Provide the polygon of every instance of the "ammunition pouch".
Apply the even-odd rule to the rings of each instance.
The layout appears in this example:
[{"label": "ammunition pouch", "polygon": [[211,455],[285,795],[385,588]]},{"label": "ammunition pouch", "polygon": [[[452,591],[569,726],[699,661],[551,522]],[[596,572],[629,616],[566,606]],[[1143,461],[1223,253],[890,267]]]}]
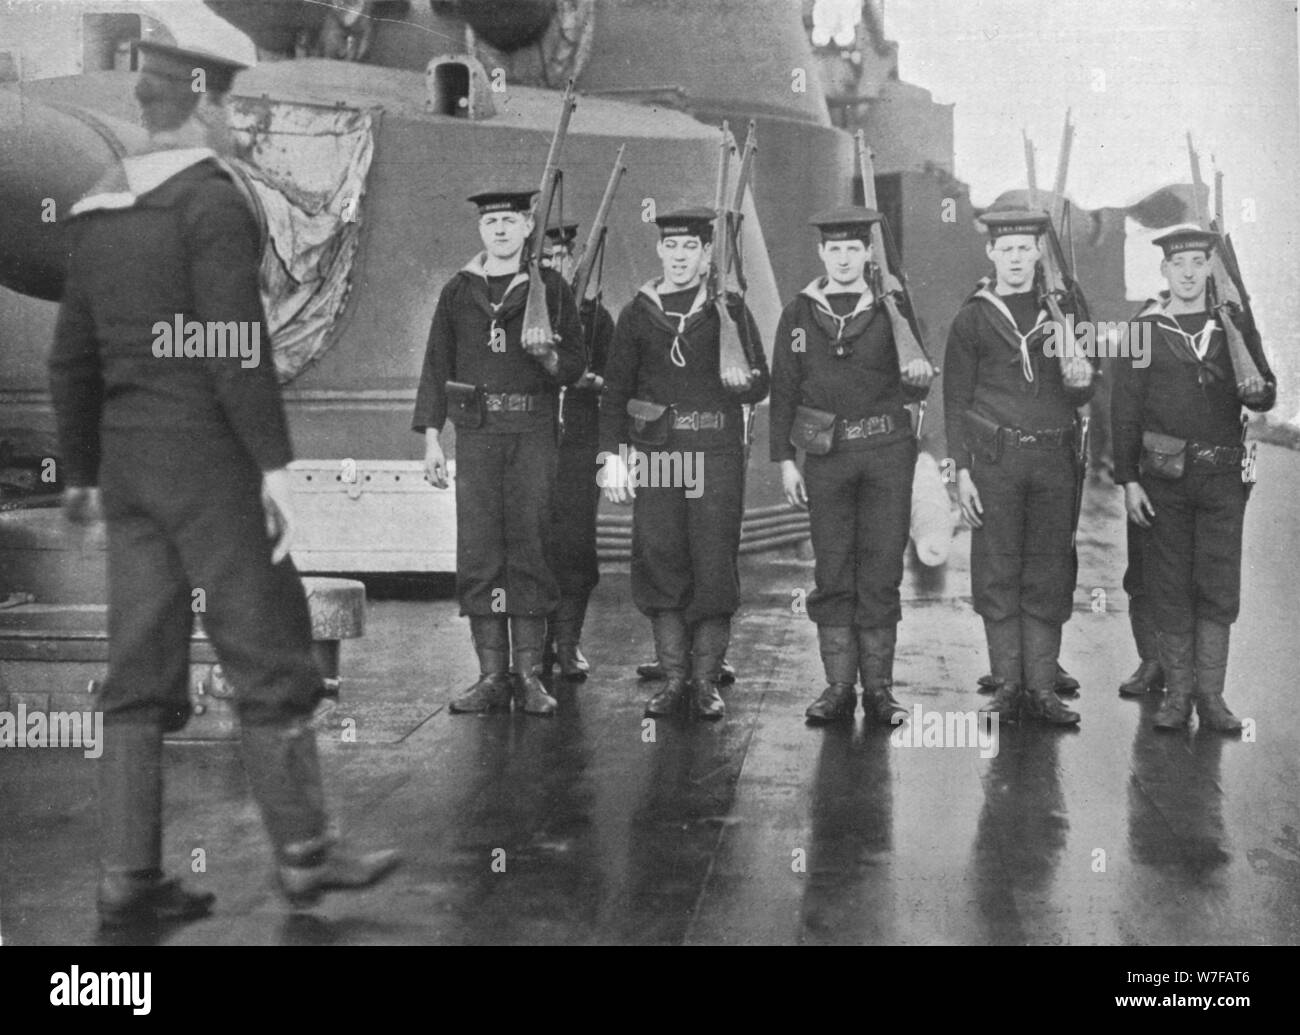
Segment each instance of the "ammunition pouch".
[{"label": "ammunition pouch", "polygon": [[448,381],[445,386],[447,398],[448,416],[458,429],[476,429],[482,426],[485,416],[483,393],[480,387],[472,384]]},{"label": "ammunition pouch", "polygon": [[834,442],[836,414],[800,405],[796,409],[789,437],[790,444],[812,455],[826,455],[832,450]]},{"label": "ammunition pouch", "polygon": [[1171,436],[1148,431],[1143,433],[1139,469],[1140,474],[1165,480],[1179,480],[1185,475],[1188,441]]},{"label": "ammunition pouch", "polygon": [[972,453],[994,465],[1000,461],[1003,444],[1000,428],[996,421],[989,420],[972,410],[966,410],[964,416],[968,440],[967,444]]},{"label": "ammunition pouch", "polygon": [[638,445],[658,446],[666,443],[673,426],[674,414],[671,406],[637,399],[629,399],[626,405],[629,422],[628,433],[632,442]]}]

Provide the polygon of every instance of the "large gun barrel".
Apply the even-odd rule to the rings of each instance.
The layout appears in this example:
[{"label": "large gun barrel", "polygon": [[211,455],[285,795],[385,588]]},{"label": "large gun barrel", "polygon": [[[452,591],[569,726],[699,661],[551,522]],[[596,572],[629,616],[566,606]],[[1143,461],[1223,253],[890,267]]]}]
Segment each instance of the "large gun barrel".
[{"label": "large gun barrel", "polygon": [[18,90],[0,89],[0,285],[29,296],[54,301],[62,296],[68,251],[62,230],[71,205],[93,186],[110,164],[145,141],[142,128],[71,106],[34,101]]}]

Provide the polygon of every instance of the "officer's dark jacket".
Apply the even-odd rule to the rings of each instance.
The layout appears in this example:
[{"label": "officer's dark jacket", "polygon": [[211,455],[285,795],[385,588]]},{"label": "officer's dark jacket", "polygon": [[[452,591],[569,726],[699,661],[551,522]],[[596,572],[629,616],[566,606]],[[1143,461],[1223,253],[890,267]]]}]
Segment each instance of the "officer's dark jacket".
[{"label": "officer's dark jacket", "polygon": [[[92,205],[70,218],[70,264],[48,367],[66,484],[97,485],[102,434],[147,432],[187,444],[221,437],[234,438],[263,472],[287,465],[292,454],[258,282],[261,238],[249,205],[217,158],[208,156],[184,168],[141,193],[109,195],[97,190],[76,206]],[[260,328],[259,364],[245,368],[240,358],[158,357],[154,352],[156,322],[174,327],[178,316],[184,321],[242,322]],[[120,165],[104,179],[128,183]],[[127,160],[144,164],[167,151]],[[105,197],[108,207],[94,207]]]},{"label": "officer's dark jacket", "polygon": [[[958,311],[949,332],[944,363],[944,403],[948,450],[959,469],[971,467],[971,443],[964,415],[969,409],[1001,425],[1029,431],[1070,427],[1078,407],[1089,401],[1095,389],[1096,377],[1084,389],[1069,389],[1063,384],[1059,357],[1044,355],[1043,348],[1047,335],[1046,311],[1040,308],[1034,291],[1000,297],[1003,304],[1013,311],[1018,326],[1014,327],[992,299],[992,283],[985,278]],[[1069,316],[1068,302],[1061,307]],[[1025,334],[1023,349],[1018,341]]]},{"label": "officer's dark jacket", "polygon": [[[1118,483],[1137,481],[1143,431],[1152,431],[1208,445],[1232,446],[1241,445],[1241,406],[1225,335],[1216,318],[1209,332],[1209,346],[1201,360],[1182,334],[1199,335],[1211,317],[1205,312],[1174,318],[1163,309],[1170,295],[1166,292],[1158,299],[1149,300],[1135,320],[1151,325],[1150,363],[1140,369],[1127,360],[1119,362],[1112,408],[1114,480]],[[1243,316],[1234,320],[1268,387],[1265,399],[1247,407],[1260,412],[1271,410],[1276,400],[1276,379],[1265,358],[1259,333]]]},{"label": "officer's dark jacket", "polygon": [[519,432],[552,428],[559,387],[574,380],[582,373],[582,327],[577,307],[565,280],[549,268],[541,271],[552,328],[557,334],[558,369],[554,377],[522,347],[521,338],[528,284],[527,272],[521,272],[509,285],[501,303],[504,350],[492,349],[492,317],[482,253],[451,278],[441,291],[431,326],[412,422],[413,431],[422,432],[429,428],[441,430],[447,419],[446,381],[478,385],[487,392],[538,395],[550,401],[548,406],[536,411],[493,414],[484,431]]},{"label": "officer's dark jacket", "polygon": [[833,412],[842,419],[855,420],[881,414],[899,415],[906,403],[924,400],[929,389],[906,386],[901,382],[898,357],[890,322],[885,309],[864,295],[857,312],[845,321],[845,337],[852,345],[851,355],[834,356],[830,329],[837,323],[824,295],[827,278],[821,278],[808,285],[782,312],[774,341],[770,423],[770,457],[773,462],[796,458],[796,451],[789,439],[797,405]]},{"label": "officer's dark jacket", "polygon": [[756,404],[768,395],[770,378],[759,332],[750,310],[738,296],[728,294],[727,309],[737,325],[757,373],[746,390],[731,391],[722,384],[720,369],[720,327],[717,309],[706,302],[703,284],[679,334],[678,321],[664,313],[657,291],[658,281],[643,286],[620,313],[606,369],[600,416],[600,450],[617,453],[620,444],[628,444],[626,404],[630,398],[674,406],[678,412],[722,412],[725,416],[723,429],[690,432],[689,445],[692,450],[722,452],[743,449],[743,404]]},{"label": "officer's dark jacket", "polygon": [[[580,308],[586,345],[589,350],[589,368],[594,373],[603,377],[616,325],[610,312],[593,297],[583,300]],[[566,389],[564,408],[566,440],[571,442],[580,439],[594,443],[598,435],[598,419],[601,393],[593,388],[575,388],[571,386]]]}]

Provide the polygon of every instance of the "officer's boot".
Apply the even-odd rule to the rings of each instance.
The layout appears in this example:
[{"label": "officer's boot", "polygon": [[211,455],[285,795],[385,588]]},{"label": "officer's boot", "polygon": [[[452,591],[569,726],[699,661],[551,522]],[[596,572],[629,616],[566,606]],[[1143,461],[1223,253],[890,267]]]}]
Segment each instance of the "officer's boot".
[{"label": "officer's boot", "polygon": [[1146,604],[1141,596],[1130,599],[1130,623],[1133,637],[1139,656],[1139,665],[1132,675],[1119,686],[1119,695],[1124,696],[1138,696],[1163,689],[1165,684],[1164,675],[1160,665],[1154,630],[1146,613]]},{"label": "officer's boot", "polygon": [[511,685],[509,674],[509,629],[507,616],[470,616],[471,632],[480,667],[480,679],[451,701],[450,711],[454,713],[478,713],[510,709]]},{"label": "officer's boot", "polygon": [[687,630],[682,611],[664,611],[652,616],[651,620],[658,665],[665,681],[663,688],[650,699],[645,708],[645,715],[652,717],[670,716],[678,712],[686,699],[686,682],[688,659]]},{"label": "officer's boot", "polygon": [[545,617],[510,616],[510,632],[515,675],[515,701],[524,712],[532,715],[553,716],[557,707],[557,701],[546,690],[539,677],[539,673],[546,632],[546,621]]},{"label": "officer's boot", "polygon": [[863,688],[862,701],[864,713],[868,721],[885,726],[896,726],[907,718],[908,712],[892,696],[892,678],[896,636],[896,625],[857,629],[858,656]]},{"label": "officer's boot", "polygon": [[1025,679],[1024,696],[1022,710],[1026,718],[1060,726],[1074,725],[1080,722],[1080,714],[1063,706],[1056,694],[1057,662],[1061,640],[1061,626],[1023,613],[1020,617],[1022,644],[1022,663]]},{"label": "officer's boot", "polygon": [[177,880],[162,877],[162,727],[157,723],[126,722],[109,715],[104,724],[101,755],[98,761],[98,806],[100,826],[100,878],[96,903],[102,927],[130,926],[193,920],[208,915],[216,896],[186,891]]},{"label": "officer's boot", "polygon": [[588,601],[585,596],[562,596],[553,620],[555,658],[559,666],[561,678],[571,681],[582,681],[587,678],[590,666],[580,648],[580,641]]},{"label": "officer's boot", "polygon": [[1166,683],[1166,696],[1153,721],[1154,728],[1162,730],[1183,730],[1187,728],[1195,689],[1194,653],[1195,647],[1195,634],[1191,632],[1181,633],[1170,633],[1156,628],[1155,635],[1159,659]]},{"label": "officer's boot", "polygon": [[1230,632],[1230,625],[1198,618],[1196,627],[1195,656],[1195,697],[1196,711],[1202,728],[1227,733],[1240,732],[1243,723],[1227,708],[1222,696],[1226,677]]},{"label": "officer's boot", "polygon": [[701,719],[712,721],[721,719],[725,712],[725,704],[718,691],[721,667],[730,640],[730,617],[713,617],[697,621],[693,631],[691,693],[694,699],[694,714]]},{"label": "officer's boot", "polygon": [[805,714],[809,724],[822,724],[839,721],[852,721],[856,705],[855,684],[858,666],[858,644],[854,628],[850,626],[817,625],[818,641],[827,685],[820,697],[807,708]]},{"label": "officer's boot", "polygon": [[1002,721],[1015,721],[1019,719],[1023,700],[1021,623],[1019,614],[1011,617],[997,620],[984,619],[994,693],[993,698],[980,708],[981,713],[997,713]]},{"label": "officer's boot", "polygon": [[266,725],[242,724],[241,748],[245,769],[276,853],[276,885],[293,908],[311,905],[327,890],[355,890],[374,884],[395,868],[401,859],[394,849],[363,852],[340,841],[327,815],[314,731],[303,721],[289,721]]}]

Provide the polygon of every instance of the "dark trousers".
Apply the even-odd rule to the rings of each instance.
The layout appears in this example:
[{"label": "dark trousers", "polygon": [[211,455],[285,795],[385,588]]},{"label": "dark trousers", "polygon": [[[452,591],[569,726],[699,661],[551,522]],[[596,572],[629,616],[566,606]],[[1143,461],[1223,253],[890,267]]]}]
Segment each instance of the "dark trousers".
[{"label": "dark trousers", "polygon": [[723,453],[702,453],[700,468],[702,494],[690,499],[684,486],[636,486],[631,569],[633,602],[648,617],[670,609],[683,611],[688,624],[707,618],[732,616],[739,604],[739,585],[737,561],[744,504],[744,454],[738,451]]},{"label": "dark trousers", "polygon": [[1052,624],[1064,624],[1071,615],[1077,559],[1073,547],[1075,461],[1069,449],[1039,450],[1007,448],[997,464],[975,457],[971,473],[983,507],[983,528],[972,530],[971,549],[972,597],[977,614],[997,622],[1023,613]]},{"label": "dark trousers", "polygon": [[108,538],[109,671],[100,700],[103,711],[121,720],[170,726],[188,712],[189,637],[196,612],[235,691],[241,721],[250,725],[273,725],[309,714],[319,700],[323,683],[311,654],[311,622],[302,583],[290,560],[273,566],[261,501],[261,474],[249,458],[233,443],[196,442],[183,436],[106,434],[101,479]]},{"label": "dark trousers", "polygon": [[839,450],[823,456],[809,455],[804,468],[809,501],[811,538],[815,559],[815,589],[808,599],[808,615],[816,624],[868,628],[896,625],[901,619],[900,589],[904,568],[904,556],[909,536],[912,486],[916,457],[916,444],[911,437],[886,445],[853,451]]},{"label": "dark trousers", "polygon": [[596,540],[600,488],[596,481],[598,444],[594,435],[567,435],[559,448],[549,543],[550,565],[561,596],[585,601],[599,581]]},{"label": "dark trousers", "polygon": [[461,615],[473,616],[511,615],[544,617],[554,609],[560,597],[546,555],[555,474],[556,444],[549,430],[507,434],[458,431],[456,489],[457,529],[457,587]]},{"label": "dark trousers", "polygon": [[1231,625],[1238,617],[1240,602],[1240,572],[1246,491],[1238,470],[1204,472],[1193,469],[1176,482],[1147,477],[1141,482],[1156,512],[1150,529],[1144,534],[1142,563],[1149,608],[1155,627],[1165,633],[1191,633],[1198,618]]}]

